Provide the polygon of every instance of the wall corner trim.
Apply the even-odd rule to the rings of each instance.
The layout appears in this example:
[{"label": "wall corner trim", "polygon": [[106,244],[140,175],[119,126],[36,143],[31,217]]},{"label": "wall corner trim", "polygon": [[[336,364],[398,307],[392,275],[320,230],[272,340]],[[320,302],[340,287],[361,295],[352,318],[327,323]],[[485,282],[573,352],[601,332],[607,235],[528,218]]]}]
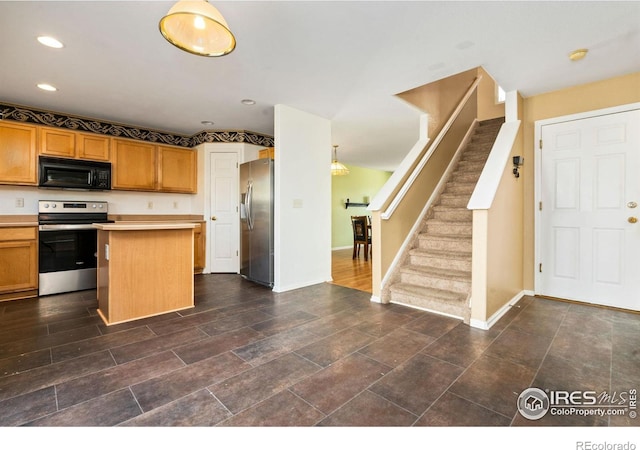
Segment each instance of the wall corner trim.
[{"label": "wall corner trim", "polygon": [[471,318],[470,323],[470,327],[476,328],[484,330],[488,330],[501,318],[523,297],[526,295],[532,295],[527,293],[528,292],[523,290],[518,293],[501,308],[495,313],[486,321]]}]

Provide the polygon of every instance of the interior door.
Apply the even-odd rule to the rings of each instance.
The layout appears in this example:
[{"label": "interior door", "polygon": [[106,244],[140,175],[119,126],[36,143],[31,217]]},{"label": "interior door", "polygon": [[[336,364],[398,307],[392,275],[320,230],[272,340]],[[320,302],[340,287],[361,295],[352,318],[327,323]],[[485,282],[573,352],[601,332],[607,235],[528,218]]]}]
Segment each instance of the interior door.
[{"label": "interior door", "polygon": [[239,239],[238,204],[239,193],[238,178],[238,155],[234,153],[211,153],[211,206],[209,250],[211,267],[211,272],[222,273],[238,273],[239,267]]},{"label": "interior door", "polygon": [[635,223],[640,214],[640,183],[637,178],[640,168],[640,110],[636,110],[546,125],[541,126],[541,148],[540,262],[537,292],[544,295],[640,311],[640,266],[635,259],[640,255],[640,223]]}]

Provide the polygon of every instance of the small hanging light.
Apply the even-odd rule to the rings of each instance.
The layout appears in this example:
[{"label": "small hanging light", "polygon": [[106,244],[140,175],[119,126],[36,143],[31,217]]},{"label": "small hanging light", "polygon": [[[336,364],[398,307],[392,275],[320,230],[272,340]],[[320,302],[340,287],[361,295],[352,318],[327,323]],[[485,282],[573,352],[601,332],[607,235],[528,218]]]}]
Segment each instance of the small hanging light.
[{"label": "small hanging light", "polygon": [[229,54],[235,49],[236,41],[227,23],[219,11],[206,0],[200,0],[192,1],[182,0],[177,2],[159,22],[159,29],[164,38],[175,46],[190,53],[202,56],[223,56]]},{"label": "small hanging light", "polygon": [[337,149],[338,145],[333,145],[334,155],[331,165],[331,174],[334,175],[338,176],[345,175],[349,174],[349,169],[345,166],[337,161]]}]

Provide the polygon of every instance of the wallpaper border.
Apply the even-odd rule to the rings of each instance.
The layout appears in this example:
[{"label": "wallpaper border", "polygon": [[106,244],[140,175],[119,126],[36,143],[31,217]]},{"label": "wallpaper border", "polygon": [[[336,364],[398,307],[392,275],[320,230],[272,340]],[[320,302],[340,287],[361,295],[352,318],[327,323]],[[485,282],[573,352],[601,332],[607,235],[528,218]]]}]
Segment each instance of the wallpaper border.
[{"label": "wallpaper border", "polygon": [[56,112],[46,111],[12,104],[0,103],[0,119],[50,126],[94,133],[117,137],[134,139],[143,141],[191,148],[204,143],[247,143],[267,147],[274,147],[274,137],[248,131],[240,130],[202,131],[190,136],[175,134],[100,120],[80,117]]}]

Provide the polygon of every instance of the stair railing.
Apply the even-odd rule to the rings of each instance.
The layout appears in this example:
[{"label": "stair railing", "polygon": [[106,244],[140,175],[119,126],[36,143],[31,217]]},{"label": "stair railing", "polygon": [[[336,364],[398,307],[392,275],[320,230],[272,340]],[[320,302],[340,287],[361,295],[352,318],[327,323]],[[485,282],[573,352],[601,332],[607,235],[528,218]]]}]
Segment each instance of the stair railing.
[{"label": "stair railing", "polygon": [[426,133],[428,116],[421,116],[421,133],[418,141],[367,208],[372,212],[372,237],[373,241],[372,274],[372,301],[384,302],[388,301],[383,293],[395,266],[399,263],[404,250],[410,243],[422,218],[435,198],[441,186],[440,182],[443,176],[451,167],[451,163],[461,145],[470,135],[476,123],[477,111],[477,89],[482,77],[478,76],[471,84],[435,139],[430,144]]}]

